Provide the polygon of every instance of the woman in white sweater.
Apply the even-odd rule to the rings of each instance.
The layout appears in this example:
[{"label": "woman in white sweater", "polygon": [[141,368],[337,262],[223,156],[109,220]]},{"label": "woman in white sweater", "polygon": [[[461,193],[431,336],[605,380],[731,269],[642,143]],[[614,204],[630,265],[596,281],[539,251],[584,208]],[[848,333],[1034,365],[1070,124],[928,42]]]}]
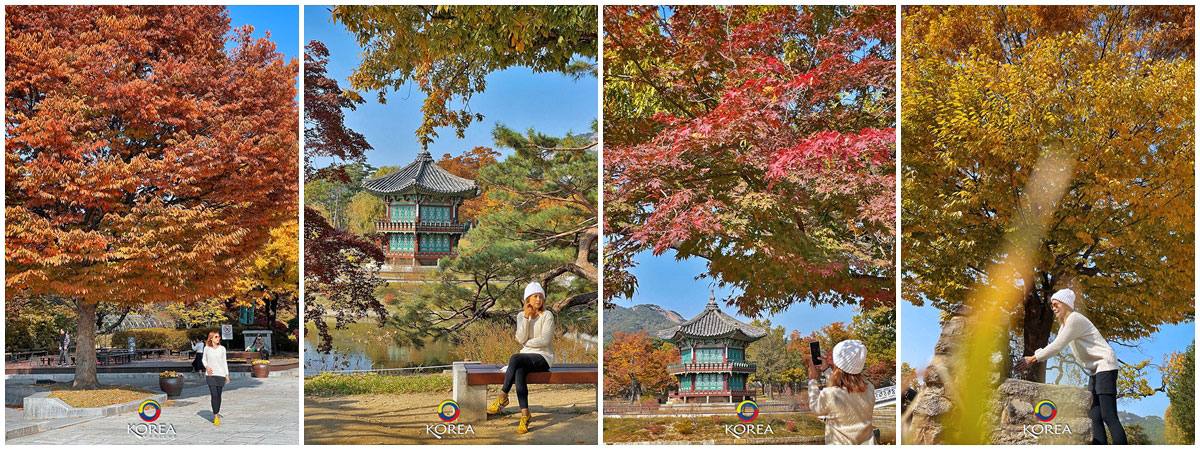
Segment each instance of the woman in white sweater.
[{"label": "woman in white sweater", "polygon": [[545,293],[539,283],[534,282],[526,286],[524,294],[524,310],[516,316],[517,325],[515,339],[524,346],[519,353],[513,355],[506,366],[505,381],[500,394],[488,407],[488,414],[497,414],[509,403],[508,394],[514,385],[521,410],[521,416],[517,432],[524,435],[528,430],[528,424],[531,417],[528,407],[528,390],[525,379],[529,373],[547,372],[554,361],[553,331],[554,323],[553,313],[545,310]]},{"label": "woman in white sweater", "polygon": [[220,335],[215,330],[208,334],[203,351],[202,361],[206,371],[206,381],[210,390],[212,411],[214,416],[213,421],[214,426],[220,426],[220,419],[221,395],[224,387],[229,381],[229,373],[226,358],[226,349],[220,343]]},{"label": "woman in white sweater", "polygon": [[[1045,347],[1035,351],[1033,356],[1024,357],[1015,367],[1016,371],[1024,372],[1037,363],[1046,361],[1066,348],[1070,348],[1076,359],[1089,375],[1089,389],[1092,399],[1089,415],[1092,421],[1093,444],[1107,445],[1107,434],[1111,434],[1114,445],[1127,445],[1127,438],[1119,419],[1116,405],[1118,362],[1114,351],[1091,321],[1074,309],[1075,293],[1069,289],[1062,289],[1051,296],[1051,305],[1056,319],[1061,325],[1053,341]],[[1109,430],[1105,434],[1105,425]]]},{"label": "woman in white sweater", "polygon": [[829,366],[828,358],[821,358],[821,365],[815,367],[811,359],[805,359],[808,363],[808,392],[810,409],[819,416],[825,416],[825,444],[860,444],[873,443],[873,432],[872,419],[875,400],[873,385],[861,374],[866,360],[866,348],[859,340],[847,340],[837,343],[833,350],[833,371],[825,388],[820,388],[818,380],[822,371]]}]

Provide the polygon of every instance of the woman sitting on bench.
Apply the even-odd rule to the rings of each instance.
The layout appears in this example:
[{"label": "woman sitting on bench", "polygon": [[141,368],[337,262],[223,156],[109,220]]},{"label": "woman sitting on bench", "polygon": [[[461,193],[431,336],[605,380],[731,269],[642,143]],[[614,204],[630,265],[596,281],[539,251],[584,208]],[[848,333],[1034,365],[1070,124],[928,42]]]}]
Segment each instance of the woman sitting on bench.
[{"label": "woman sitting on bench", "polygon": [[487,414],[498,414],[509,402],[508,393],[515,384],[519,404],[521,409],[521,416],[517,431],[521,435],[528,431],[528,423],[531,417],[528,407],[528,392],[526,378],[529,373],[549,371],[554,359],[553,334],[554,318],[552,313],[545,310],[545,294],[540,284],[533,282],[526,286],[524,294],[524,311],[516,316],[517,326],[515,339],[524,346],[519,353],[513,355],[506,366],[505,379],[500,395],[488,407]]}]

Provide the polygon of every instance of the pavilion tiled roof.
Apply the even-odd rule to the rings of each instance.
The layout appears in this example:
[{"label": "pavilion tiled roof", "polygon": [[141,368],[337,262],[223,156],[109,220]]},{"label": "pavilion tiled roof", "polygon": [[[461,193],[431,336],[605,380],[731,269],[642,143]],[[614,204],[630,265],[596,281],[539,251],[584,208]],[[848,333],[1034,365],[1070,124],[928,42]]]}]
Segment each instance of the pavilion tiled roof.
[{"label": "pavilion tiled roof", "polygon": [[704,311],[695,317],[677,326],[657,332],[658,337],[667,340],[674,340],[681,335],[687,335],[699,337],[711,337],[740,334],[745,338],[751,341],[764,337],[767,333],[764,329],[744,323],[720,310],[714,298],[711,298]]},{"label": "pavilion tiled roof", "polygon": [[426,149],[422,149],[415,161],[391,174],[376,178],[364,180],[362,184],[366,190],[381,194],[394,194],[412,189],[429,193],[473,197],[479,194],[479,189],[474,181],[454,175],[438,166],[431,155]]}]

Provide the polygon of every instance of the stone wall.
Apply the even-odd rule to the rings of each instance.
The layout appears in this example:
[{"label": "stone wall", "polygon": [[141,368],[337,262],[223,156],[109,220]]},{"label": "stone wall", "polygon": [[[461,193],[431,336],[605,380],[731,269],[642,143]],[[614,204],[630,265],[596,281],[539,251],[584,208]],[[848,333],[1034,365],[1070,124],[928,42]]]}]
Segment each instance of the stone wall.
[{"label": "stone wall", "polygon": [[[1089,392],[1079,387],[1039,383],[1009,378],[998,387],[989,403],[989,417],[999,418],[991,432],[991,444],[1091,444],[1091,425],[1088,413],[1091,403],[1091,396]],[[1052,420],[1042,422],[1035,414],[1035,409],[1041,401],[1051,401],[1056,409]],[[1048,415],[1049,407],[1043,407],[1043,415]]]},{"label": "stone wall", "polygon": [[[997,352],[989,357],[990,365],[977,374],[968,375],[961,361],[961,352],[969,334],[986,333],[991,336],[1008,336],[1007,328],[973,322],[969,307],[960,307],[944,324],[931,361],[924,374],[924,385],[902,418],[902,440],[906,444],[981,443],[1024,444],[1090,443],[1090,421],[1086,418],[1091,396],[1084,390],[1074,387],[1042,384],[1008,378],[1012,368],[1012,361],[1006,353]],[[974,435],[967,435],[968,431],[946,426],[949,418],[960,419],[961,388],[957,381],[969,376],[987,376],[988,391],[971,393],[965,395],[987,395],[989,390],[994,394],[988,403],[989,411]],[[1058,415],[1051,421],[1049,430],[1034,415],[1034,408],[1041,400],[1050,400],[1057,406]],[[1071,429],[1071,434],[1053,434],[1067,427]],[[1027,433],[1025,425],[1040,425]]]}]

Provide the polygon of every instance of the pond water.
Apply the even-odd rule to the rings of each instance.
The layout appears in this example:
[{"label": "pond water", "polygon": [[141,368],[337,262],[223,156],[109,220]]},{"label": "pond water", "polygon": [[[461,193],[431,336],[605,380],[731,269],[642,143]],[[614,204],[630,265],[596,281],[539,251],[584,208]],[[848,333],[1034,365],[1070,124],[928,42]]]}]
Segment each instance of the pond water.
[{"label": "pond water", "polygon": [[334,323],[329,324],[333,338],[333,350],[328,353],[317,353],[316,347],[320,339],[311,322],[308,326],[313,328],[305,339],[304,346],[304,369],[306,374],[315,374],[321,372],[335,370],[363,370],[401,368],[440,365],[447,365],[458,359],[451,344],[447,342],[430,342],[419,348],[397,345],[389,331],[378,327],[375,323],[354,323],[341,330],[334,329]]}]

